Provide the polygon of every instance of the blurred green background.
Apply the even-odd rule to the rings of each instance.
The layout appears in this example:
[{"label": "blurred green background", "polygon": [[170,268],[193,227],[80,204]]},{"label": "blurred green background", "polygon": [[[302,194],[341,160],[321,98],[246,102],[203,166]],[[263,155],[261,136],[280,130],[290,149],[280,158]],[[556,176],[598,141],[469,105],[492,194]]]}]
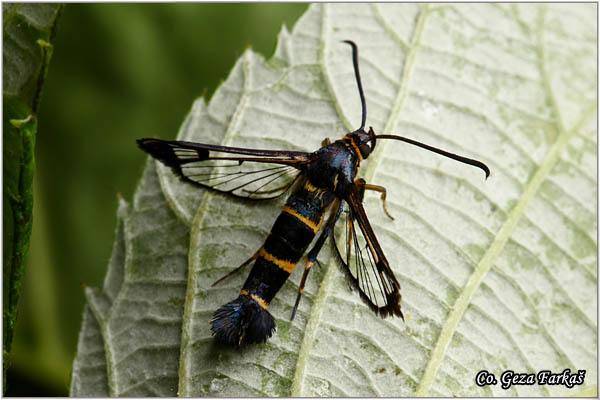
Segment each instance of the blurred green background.
[{"label": "blurred green background", "polygon": [[135,147],[135,138],[147,136],[173,138],[195,99],[206,90],[208,99],[248,45],[268,58],[273,54],[278,33],[283,22],[291,29],[308,5],[287,4],[68,4],[60,19],[52,58],[40,108],[36,153],[36,185],[33,232],[10,367],[7,376],[7,396],[67,396],[72,362],[75,354],[84,301],[82,285],[98,286],[102,284],[113,242],[118,191],[130,202],[146,156]]}]

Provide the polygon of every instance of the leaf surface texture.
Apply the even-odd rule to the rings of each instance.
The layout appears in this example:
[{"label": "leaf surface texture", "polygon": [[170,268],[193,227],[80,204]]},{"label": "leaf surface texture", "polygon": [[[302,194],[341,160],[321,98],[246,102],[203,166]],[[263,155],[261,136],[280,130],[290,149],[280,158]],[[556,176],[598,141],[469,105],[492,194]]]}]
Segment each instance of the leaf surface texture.
[{"label": "leaf surface texture", "polygon": [[[291,32],[282,29],[274,56],[267,60],[248,49],[209,103],[198,98],[180,129],[178,139],[240,147],[314,151],[326,137],[336,140],[360,125],[360,104],[351,62],[351,50],[339,41],[350,38],[358,44],[360,68],[367,101],[367,124],[378,133],[400,134],[487,163],[493,175],[485,182],[481,171],[398,142],[381,140],[360,171],[368,182],[387,187],[388,208],[395,221],[386,218],[377,195],[368,193],[364,206],[401,286],[406,320],[377,318],[352,291],[326,248],[318,257],[324,268],[313,267],[295,321],[289,321],[302,271],[300,265],[270,305],[278,330],[267,343],[238,350],[219,345],[211,338],[208,321],[217,307],[235,298],[247,274],[238,274],[213,289],[211,283],[242,263],[260,247],[284,202],[246,202],[203,191],[180,182],[167,168],[150,160],[132,205],[122,205],[113,258],[103,290],[90,290],[72,382],[87,379],[97,384],[71,386],[73,395],[160,396],[560,396],[596,392],[597,360],[597,160],[596,35],[595,4],[313,4]],[[505,392],[499,385],[481,388],[475,385],[475,373],[485,368],[499,377],[503,370],[534,373],[544,369],[560,372],[587,369],[584,386],[514,386]],[[105,376],[98,354],[105,351]]]}]

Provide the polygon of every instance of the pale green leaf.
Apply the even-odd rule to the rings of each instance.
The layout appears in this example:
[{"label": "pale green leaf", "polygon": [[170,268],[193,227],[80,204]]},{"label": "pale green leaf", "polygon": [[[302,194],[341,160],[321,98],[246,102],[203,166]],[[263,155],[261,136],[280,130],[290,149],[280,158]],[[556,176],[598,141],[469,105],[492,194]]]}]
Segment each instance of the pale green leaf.
[{"label": "pale green leaf", "polygon": [[[372,224],[401,284],[406,321],[377,318],[350,288],[326,249],[319,256],[323,269],[313,268],[295,321],[289,319],[302,270],[299,266],[269,307],[277,322],[277,332],[266,344],[234,349],[216,343],[210,334],[209,320],[216,307],[235,298],[246,276],[242,273],[211,289],[211,283],[246,260],[263,244],[282,202],[246,202],[203,191],[181,183],[162,164],[149,163],[131,210],[124,219],[124,261],[118,266],[112,261],[103,291],[88,291],[88,308],[75,365],[95,365],[90,355],[103,343],[109,396],[168,395],[197,396],[559,396],[596,393],[597,327],[596,14],[596,4],[312,4],[290,34],[283,28],[274,57],[267,61],[248,49],[208,105],[199,98],[180,129],[179,139],[257,148],[315,150],[326,136],[334,140],[359,126],[360,106],[348,46],[339,42],[344,39],[356,40],[360,51],[360,67],[368,105],[368,123],[376,132],[400,134],[486,162],[493,172],[486,182],[481,171],[398,142],[378,141],[376,152],[364,163],[361,173],[368,181],[387,187],[388,206],[396,221],[387,220],[377,196],[367,196],[366,206]],[[558,372],[586,370],[585,384],[570,389],[562,386],[477,387],[474,375],[484,368],[499,377],[503,370],[533,373],[546,369]],[[98,384],[86,386],[75,395],[107,395]],[[94,379],[95,374],[76,367],[73,380]],[[87,322],[92,314],[98,326]]]}]

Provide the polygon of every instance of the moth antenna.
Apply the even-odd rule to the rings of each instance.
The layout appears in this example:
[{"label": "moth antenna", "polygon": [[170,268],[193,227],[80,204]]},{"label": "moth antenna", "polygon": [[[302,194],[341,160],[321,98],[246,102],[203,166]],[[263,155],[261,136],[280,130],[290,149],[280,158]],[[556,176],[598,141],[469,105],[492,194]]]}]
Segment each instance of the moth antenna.
[{"label": "moth antenna", "polygon": [[375,139],[391,139],[398,140],[420,147],[444,156],[469,165],[477,167],[481,169],[485,172],[485,180],[490,176],[490,171],[486,164],[480,161],[462,156],[442,150],[438,148],[401,136],[393,135],[382,134],[373,136],[371,140]]},{"label": "moth antenna", "polygon": [[367,115],[366,107],[366,103],[361,81],[359,70],[358,59],[358,50],[357,46],[353,41],[349,40],[344,40],[343,42],[348,44],[352,47],[353,57],[353,63],[356,80],[361,100],[362,110],[362,116],[361,125],[359,130],[364,130],[365,125],[366,121],[366,113]]}]

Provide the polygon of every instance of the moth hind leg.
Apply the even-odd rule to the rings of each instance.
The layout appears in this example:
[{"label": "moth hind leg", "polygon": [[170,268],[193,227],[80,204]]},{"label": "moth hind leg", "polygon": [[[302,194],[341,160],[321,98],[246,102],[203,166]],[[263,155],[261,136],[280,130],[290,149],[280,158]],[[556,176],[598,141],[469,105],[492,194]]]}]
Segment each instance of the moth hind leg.
[{"label": "moth hind leg", "polygon": [[308,274],[315,261],[320,265],[317,259],[317,256],[325,242],[332,232],[333,228],[343,209],[343,206],[337,201],[332,208],[332,212],[322,232],[314,246],[307,255],[307,260],[299,287],[298,293],[292,313],[290,320],[293,320],[296,314],[299,303],[301,298]]},{"label": "moth hind leg", "polygon": [[309,257],[305,265],[304,270],[299,287],[297,296],[290,320],[294,320],[299,304],[304,288],[308,274],[312,266],[315,261],[318,263],[319,262],[315,259],[311,260]]},{"label": "moth hind leg", "polygon": [[212,287],[213,287],[220,283],[231,276],[240,271],[245,267],[258,258],[258,256],[260,249],[254,253],[251,257],[238,267],[235,269],[231,271],[221,278],[214,282],[211,286]]}]

